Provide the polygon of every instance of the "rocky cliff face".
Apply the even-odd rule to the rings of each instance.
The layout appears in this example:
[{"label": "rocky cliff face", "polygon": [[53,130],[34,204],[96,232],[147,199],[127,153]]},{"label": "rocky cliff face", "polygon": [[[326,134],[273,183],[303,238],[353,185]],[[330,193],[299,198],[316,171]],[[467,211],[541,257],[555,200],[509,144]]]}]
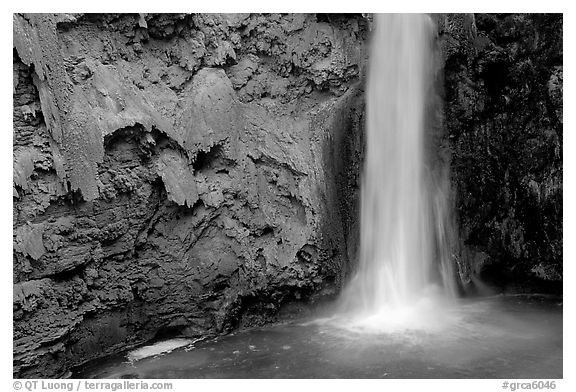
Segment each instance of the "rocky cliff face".
[{"label": "rocky cliff face", "polygon": [[[337,293],[357,257],[359,186],[364,147],[362,78],[370,20],[359,15],[269,15],[247,14],[215,15],[97,15],[14,15],[14,213],[14,376],[19,377],[56,377],[77,365],[162,335],[203,336],[275,320],[280,314],[298,311],[300,303],[314,303]],[[464,290],[475,291],[485,282],[513,290],[541,290],[543,282],[562,283],[562,17],[557,15],[435,15],[443,60],[437,87],[445,95],[444,104],[432,107],[430,139],[439,162],[450,162],[461,247],[454,252]]]},{"label": "rocky cliff face", "polygon": [[444,39],[445,59],[445,121],[452,158],[453,181],[457,192],[456,204],[462,245],[459,260],[461,275],[466,288],[478,289],[478,278],[500,290],[523,291],[561,291],[562,275],[562,99],[562,14],[497,15],[477,14],[473,15],[449,15],[441,19],[441,33]]},{"label": "rocky cliff face", "polygon": [[353,196],[358,178],[348,168],[358,164],[363,106],[360,73],[364,61],[368,22],[359,15],[270,15],[242,14],[220,15],[35,15],[14,15],[14,307],[14,375],[18,377],[59,377],[73,366],[163,334],[200,336],[273,320],[286,304],[311,301],[336,294],[348,267],[348,243],[354,230]]}]

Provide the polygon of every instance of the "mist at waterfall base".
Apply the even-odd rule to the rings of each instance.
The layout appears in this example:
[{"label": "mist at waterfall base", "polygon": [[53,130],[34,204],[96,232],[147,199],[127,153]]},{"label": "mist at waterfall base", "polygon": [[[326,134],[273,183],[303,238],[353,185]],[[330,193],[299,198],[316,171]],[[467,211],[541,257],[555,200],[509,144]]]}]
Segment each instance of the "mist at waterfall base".
[{"label": "mist at waterfall base", "polygon": [[366,333],[352,330],[328,323],[316,323],[315,319],[294,321],[261,327],[197,341],[178,339],[163,341],[91,363],[73,373],[73,378],[108,378],[112,379],[167,378],[504,378],[541,379],[562,378],[562,306],[557,300],[541,296],[498,296],[463,301],[458,310],[458,322],[449,324],[439,333],[432,333],[422,329],[389,333]]},{"label": "mist at waterfall base", "polygon": [[451,257],[454,233],[450,215],[448,170],[441,161],[435,160],[427,139],[429,113],[432,97],[434,27],[428,15],[376,15],[367,85],[367,147],[361,193],[361,239],[358,266],[337,302],[313,317],[266,326],[201,340],[178,339],[159,342],[87,365],[75,372],[73,377],[92,378],[536,378],[562,378],[562,300],[557,298],[537,295],[495,296],[480,298],[456,299]]},{"label": "mist at waterfall base", "polygon": [[390,331],[406,329],[430,329],[439,328],[451,319],[443,313],[452,304],[454,296],[454,277],[449,239],[453,237],[453,228],[450,221],[448,204],[449,186],[445,164],[432,165],[433,159],[426,145],[426,132],[430,126],[425,119],[435,96],[432,90],[434,74],[434,25],[429,16],[414,14],[399,15],[380,14],[375,16],[376,28],[374,32],[367,87],[367,147],[361,192],[361,227],[359,268],[343,294],[342,309],[349,320],[340,320],[343,325],[368,331]]}]

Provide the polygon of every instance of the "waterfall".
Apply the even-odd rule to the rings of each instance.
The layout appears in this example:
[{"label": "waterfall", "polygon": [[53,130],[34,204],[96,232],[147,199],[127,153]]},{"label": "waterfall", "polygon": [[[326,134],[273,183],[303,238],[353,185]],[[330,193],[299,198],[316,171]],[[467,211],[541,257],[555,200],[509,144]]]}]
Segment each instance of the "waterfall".
[{"label": "waterfall", "polygon": [[343,292],[342,306],[345,311],[355,313],[355,322],[393,328],[431,326],[440,306],[454,294],[450,250],[453,231],[448,212],[449,183],[447,166],[433,162],[434,147],[430,145],[428,117],[434,74],[434,25],[429,16],[416,14],[379,14],[375,16],[367,85],[367,145],[361,191],[361,227],[359,264],[354,276]]}]

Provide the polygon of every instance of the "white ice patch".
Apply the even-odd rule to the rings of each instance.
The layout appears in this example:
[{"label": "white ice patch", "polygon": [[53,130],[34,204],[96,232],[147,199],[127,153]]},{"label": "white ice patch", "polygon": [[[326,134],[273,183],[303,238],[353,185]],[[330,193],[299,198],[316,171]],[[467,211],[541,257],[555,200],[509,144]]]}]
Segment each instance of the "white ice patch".
[{"label": "white ice patch", "polygon": [[132,351],[127,354],[127,359],[131,362],[137,361],[145,358],[155,356],[161,354],[170,352],[177,348],[183,347],[194,343],[194,340],[179,338],[159,342],[152,345],[144,346]]}]

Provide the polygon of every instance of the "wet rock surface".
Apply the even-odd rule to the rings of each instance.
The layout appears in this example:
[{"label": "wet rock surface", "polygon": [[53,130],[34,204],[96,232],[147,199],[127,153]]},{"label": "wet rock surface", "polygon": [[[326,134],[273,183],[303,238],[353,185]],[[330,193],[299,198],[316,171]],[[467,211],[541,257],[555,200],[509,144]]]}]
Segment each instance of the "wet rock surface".
[{"label": "wet rock surface", "polygon": [[[289,317],[336,294],[355,265],[359,241],[359,194],[364,148],[364,80],[370,19],[361,15],[304,14],[122,14],[14,15],[13,107],[14,377],[59,377],[78,365],[163,336],[208,336]],[[434,108],[431,139],[441,162],[450,161],[460,245],[454,252],[464,291],[482,293],[482,281],[506,291],[559,291],[562,279],[562,17],[557,15],[447,15],[435,15],[443,61],[443,77],[437,80],[446,102]]]},{"label": "wet rock surface", "polygon": [[447,15],[441,22],[441,35],[444,41],[445,63],[445,120],[452,159],[453,182],[457,195],[456,205],[460,229],[461,249],[458,261],[465,288],[474,291],[480,289],[473,283],[479,279],[500,290],[525,292],[562,291],[562,174],[562,79],[563,71],[562,14],[478,14],[473,15]]},{"label": "wet rock surface", "polygon": [[161,15],[145,14],[103,15],[14,15],[14,23],[14,376],[19,377],[55,377],[64,375],[72,367],[162,335],[204,336],[274,320],[282,309],[298,310],[298,303],[311,303],[336,294],[348,266],[346,196],[338,191],[348,179],[347,164],[350,135],[360,134],[362,99],[360,76],[368,23],[361,15]]}]

